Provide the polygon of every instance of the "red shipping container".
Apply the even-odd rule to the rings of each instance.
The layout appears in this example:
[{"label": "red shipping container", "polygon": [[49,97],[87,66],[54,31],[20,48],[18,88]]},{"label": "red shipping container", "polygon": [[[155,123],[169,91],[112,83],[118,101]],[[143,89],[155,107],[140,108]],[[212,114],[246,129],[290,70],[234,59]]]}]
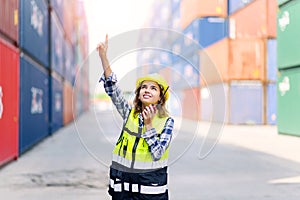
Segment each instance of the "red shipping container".
[{"label": "red shipping container", "polygon": [[63,3],[63,16],[64,14],[63,21],[63,25],[66,35],[67,39],[71,42],[74,47],[77,41],[77,33],[76,26],[78,22],[78,19],[76,18],[77,0],[64,0]]},{"label": "red shipping container", "polygon": [[194,120],[200,120],[201,113],[200,112],[200,87],[196,87],[194,88],[185,89],[183,90],[182,107],[182,117],[187,119]]},{"label": "red shipping container", "polygon": [[[73,100],[72,102],[73,94],[73,88],[70,83],[66,82],[64,82],[63,91],[63,121],[64,125],[65,125],[69,123],[73,120],[73,112],[75,112],[75,110],[73,110]],[[75,105],[76,105],[75,101],[74,104]]]},{"label": "red shipping container", "polygon": [[19,28],[18,21],[18,16],[19,4],[19,0],[0,0],[0,31],[5,34],[4,35],[12,40],[17,44],[18,42],[18,33],[19,31],[18,26]]},{"label": "red shipping container", "polygon": [[183,29],[187,27],[194,19],[199,18],[212,16],[217,17],[227,17],[227,0],[183,0],[181,3],[180,7],[181,17],[181,28]]},{"label": "red shipping container", "polygon": [[222,82],[225,82],[232,80],[257,80],[266,81],[266,75],[265,73],[266,69],[266,55],[265,40],[257,38],[259,39],[240,39],[234,40],[228,39],[224,39],[209,47],[205,49],[200,51],[200,71],[202,75],[202,85],[208,84],[208,85],[217,83],[221,82],[218,76],[216,76],[215,70],[211,69],[216,69],[222,78]]},{"label": "red shipping container", "polygon": [[19,128],[18,124],[19,114],[19,51],[13,46],[0,38],[0,165],[18,157],[18,132]]},{"label": "red shipping container", "polygon": [[230,16],[229,21],[229,30],[230,28],[229,34],[231,39],[240,38],[276,38],[276,28],[277,4],[277,0],[257,0]]}]

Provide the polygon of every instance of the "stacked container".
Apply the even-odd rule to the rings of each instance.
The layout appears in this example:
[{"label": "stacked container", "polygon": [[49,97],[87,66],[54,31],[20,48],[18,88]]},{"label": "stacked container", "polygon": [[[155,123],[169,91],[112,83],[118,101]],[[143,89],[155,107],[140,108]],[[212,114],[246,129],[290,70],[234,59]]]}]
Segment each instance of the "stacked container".
[{"label": "stacked container", "polygon": [[[201,69],[201,62],[202,58],[199,53],[202,49],[207,48],[221,40],[228,37],[228,28],[227,9],[227,1],[223,0],[206,0],[202,1],[190,0],[182,0],[180,4],[180,20],[181,28],[183,31],[184,37],[182,37],[181,41],[175,43],[174,47],[176,48],[173,50],[180,49],[180,54],[185,59],[177,59],[175,56],[173,67],[180,70],[181,78],[177,78],[175,73],[172,80],[172,86],[183,91],[184,96],[190,96],[189,98],[185,97],[183,98],[182,107],[182,115],[186,118],[195,120],[199,120],[201,116],[200,101],[200,83],[202,78],[200,73]],[[177,87],[182,85],[182,79],[188,80],[188,85],[185,87]],[[191,103],[188,99],[193,97],[189,95],[193,93],[195,98],[196,103]],[[194,112],[200,112],[197,114]],[[189,64],[186,63],[188,60]]]},{"label": "stacked container", "polygon": [[[52,0],[48,1],[44,0],[30,0],[26,1],[12,0],[0,0],[0,104],[0,166],[13,159],[14,159],[36,145],[40,141],[60,128],[65,124],[72,121],[74,115],[80,116],[73,113],[72,107],[73,87],[75,80],[76,59],[75,58],[75,44],[80,43],[81,48],[80,59],[83,60],[87,55],[87,38],[80,40],[83,36],[87,36],[86,18],[81,18],[78,12],[74,12],[77,5],[83,3],[76,0],[70,1]],[[88,109],[88,72],[87,70],[79,78],[85,80],[80,82],[82,88],[85,93],[81,92],[78,96],[85,105],[80,111],[81,113]],[[82,32],[78,32],[80,24],[85,24],[84,28],[81,27]],[[70,7],[73,12],[70,13]],[[65,109],[66,113],[62,113]]]},{"label": "stacked container", "polygon": [[[19,88],[19,50],[14,46],[0,37],[0,165],[1,165],[13,159],[16,159],[18,155],[18,150],[19,110],[19,96],[20,96],[18,92]],[[0,18],[1,21],[4,18]]]},{"label": "stacked container", "polygon": [[[226,107],[228,112],[225,122],[233,124],[276,124],[276,103],[274,86],[276,85],[276,32],[275,19],[277,8],[276,0],[239,1],[235,0],[228,1],[229,36],[208,47],[204,48],[200,53],[200,70],[204,78],[201,83],[203,91],[219,87],[212,87],[209,85],[218,84],[222,84],[228,94]],[[210,109],[203,110],[201,115],[203,120],[210,120],[213,113]],[[207,106],[208,102],[211,102],[211,96],[206,95],[201,98],[201,106]],[[222,81],[213,73],[215,69],[219,72]],[[248,99],[242,99],[245,95]],[[254,15],[258,17],[248,17]]]},{"label": "stacked container", "polygon": [[279,3],[279,11],[277,15],[277,38],[278,42],[277,46],[278,56],[278,68],[279,72],[277,88],[278,106],[278,132],[282,134],[288,134],[300,136],[300,126],[299,122],[300,112],[298,104],[299,104],[300,98],[300,46],[298,38],[300,33],[299,23],[300,17],[300,2],[297,0],[293,0],[289,1],[285,0],[281,0]]}]

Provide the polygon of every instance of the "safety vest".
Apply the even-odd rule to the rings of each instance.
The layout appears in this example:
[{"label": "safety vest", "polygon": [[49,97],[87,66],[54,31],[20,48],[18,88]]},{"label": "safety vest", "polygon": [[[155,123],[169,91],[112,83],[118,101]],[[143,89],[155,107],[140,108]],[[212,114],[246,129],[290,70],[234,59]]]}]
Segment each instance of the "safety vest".
[{"label": "safety vest", "polygon": [[[131,169],[156,169],[161,168],[167,166],[169,148],[168,147],[160,159],[156,161],[153,159],[149,149],[149,147],[144,138],[140,137],[146,130],[145,125],[143,128],[139,128],[138,123],[139,125],[139,117],[134,115],[134,110],[132,109],[124,126],[121,134],[113,151],[112,157],[112,161],[113,161],[121,165]],[[152,125],[156,130],[159,138],[165,124],[168,117],[159,118],[157,114],[152,121]]]}]

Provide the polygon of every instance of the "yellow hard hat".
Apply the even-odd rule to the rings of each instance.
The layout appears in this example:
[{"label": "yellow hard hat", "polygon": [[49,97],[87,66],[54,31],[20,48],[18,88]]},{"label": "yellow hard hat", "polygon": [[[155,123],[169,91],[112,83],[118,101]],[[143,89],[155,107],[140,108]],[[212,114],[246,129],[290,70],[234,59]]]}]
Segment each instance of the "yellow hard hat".
[{"label": "yellow hard hat", "polygon": [[161,75],[157,73],[152,73],[154,74],[149,74],[143,77],[138,78],[136,82],[136,88],[138,88],[144,80],[145,81],[152,81],[157,83],[162,86],[164,91],[160,91],[164,93],[164,96],[166,100],[169,98],[169,90],[166,91],[167,88],[169,87],[167,82]]}]

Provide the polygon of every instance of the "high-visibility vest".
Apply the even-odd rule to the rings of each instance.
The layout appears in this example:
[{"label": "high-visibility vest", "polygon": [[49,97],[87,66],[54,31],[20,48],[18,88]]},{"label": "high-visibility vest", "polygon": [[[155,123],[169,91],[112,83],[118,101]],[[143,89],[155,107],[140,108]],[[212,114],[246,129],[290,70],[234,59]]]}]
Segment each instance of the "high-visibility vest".
[{"label": "high-visibility vest", "polygon": [[[116,162],[121,165],[131,169],[156,169],[161,168],[167,166],[169,148],[168,147],[160,159],[155,161],[152,156],[149,147],[144,138],[140,137],[146,130],[145,125],[143,128],[139,128],[138,123],[139,125],[139,120],[138,116],[134,116],[134,110],[132,109],[126,122],[124,126],[121,134],[113,151],[112,157],[112,161]],[[168,117],[159,118],[157,114],[152,121],[152,126],[156,129],[157,137],[159,137],[165,125],[166,121]]]}]

